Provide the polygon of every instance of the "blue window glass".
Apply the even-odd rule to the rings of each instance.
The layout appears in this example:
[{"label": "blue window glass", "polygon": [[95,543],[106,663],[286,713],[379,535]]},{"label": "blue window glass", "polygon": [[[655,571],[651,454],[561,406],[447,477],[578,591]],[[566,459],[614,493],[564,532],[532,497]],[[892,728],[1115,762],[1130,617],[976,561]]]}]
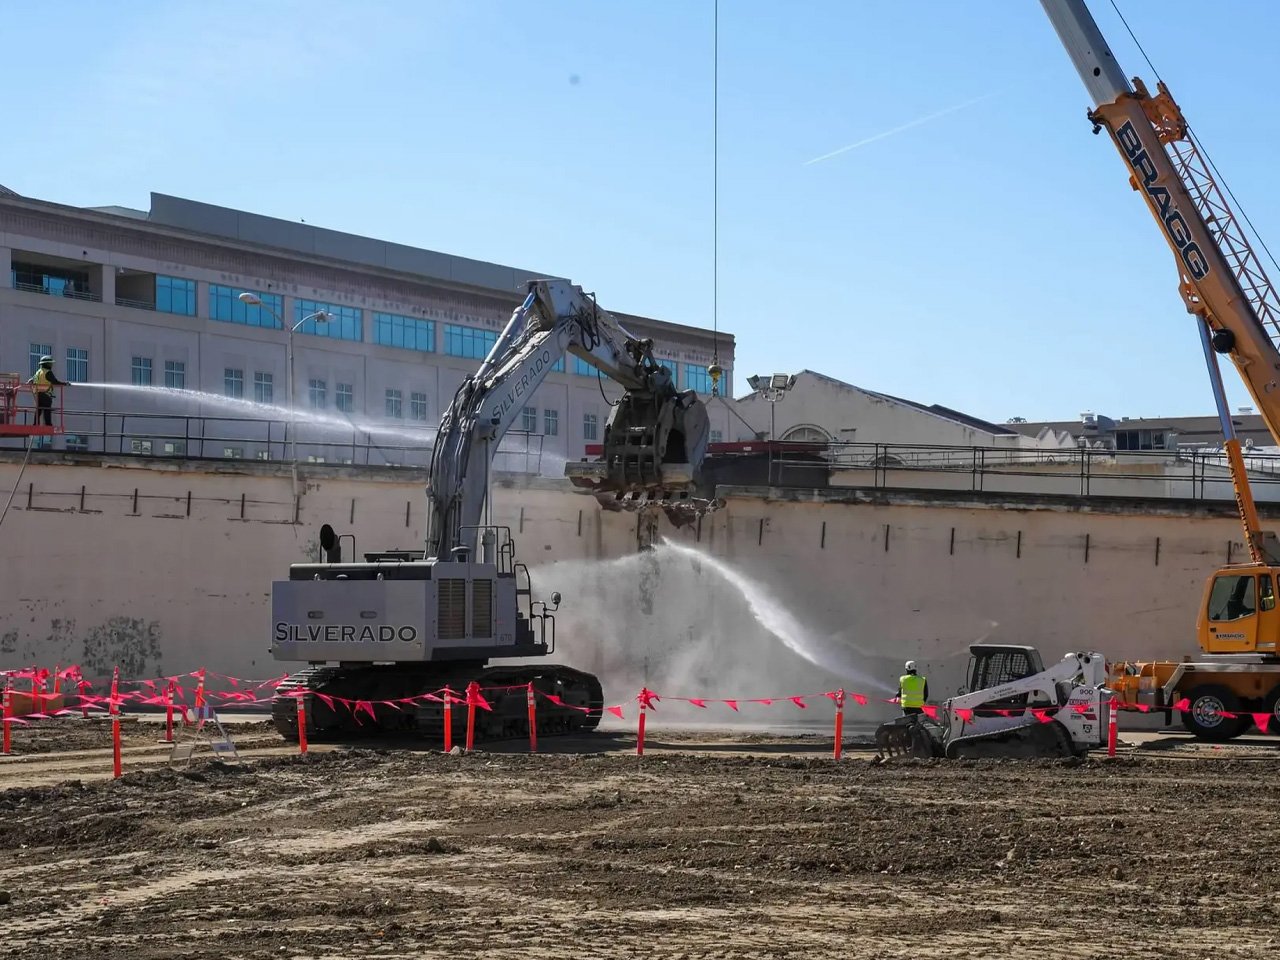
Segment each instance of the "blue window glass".
[{"label": "blue window glass", "polygon": [[565,359],[563,356],[552,366],[552,372],[560,373],[564,373],[566,369]]},{"label": "blue window glass", "polygon": [[434,321],[380,312],[374,314],[374,342],[382,345],[426,352],[435,352],[435,338]]},{"label": "blue window glass", "polygon": [[445,325],[445,353],[452,356],[474,359],[484,359],[496,343],[498,335],[496,332],[455,325]]},{"label": "blue window glass", "polygon": [[[363,312],[359,308],[337,305],[302,299],[295,299],[294,324],[301,324],[298,328],[299,332],[325,337],[359,342],[363,341]],[[328,322],[321,323],[312,318],[303,323],[303,318],[322,311],[328,315]]]},{"label": "blue window glass", "polygon": [[575,356],[574,359],[573,370],[574,374],[584,376],[596,376],[596,368],[579,357]]},{"label": "blue window glass", "polygon": [[136,385],[150,385],[152,381],[152,358],[135,356],[131,360],[131,384]]},{"label": "blue window glass", "polygon": [[156,310],[181,315],[196,316],[196,283],[192,280],[156,275]]},{"label": "blue window glass", "polygon": [[685,370],[685,379],[684,388],[693,390],[700,394],[711,394],[711,379],[706,366],[686,363],[684,366]]},{"label": "blue window glass", "polygon": [[239,294],[245,291],[226,286],[211,284],[209,288],[209,318],[219,321],[272,329],[282,329],[282,322],[276,318],[283,315],[283,298],[279,295],[252,291],[262,302],[261,306],[247,304],[239,300]]},{"label": "blue window glass", "polygon": [[89,378],[89,358],[87,349],[73,348],[67,348],[67,364],[66,379],[70,382],[87,382]]}]

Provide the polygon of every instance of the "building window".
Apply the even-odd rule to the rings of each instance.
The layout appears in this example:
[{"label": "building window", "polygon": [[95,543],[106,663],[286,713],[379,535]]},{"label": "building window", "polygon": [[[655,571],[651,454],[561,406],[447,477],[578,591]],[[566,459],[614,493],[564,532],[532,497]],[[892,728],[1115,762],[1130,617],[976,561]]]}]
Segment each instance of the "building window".
[{"label": "building window", "polygon": [[335,406],[341,412],[352,413],[354,409],[354,390],[352,384],[337,383],[335,393]]},{"label": "building window", "polygon": [[310,406],[315,409],[325,409],[327,401],[327,388],[326,381],[319,379],[309,379],[309,396]]},{"label": "building window", "polygon": [[66,353],[67,361],[66,379],[72,383],[82,383],[89,381],[89,355],[87,349],[73,348],[68,348]]},{"label": "building window", "polygon": [[385,393],[385,403],[386,417],[398,419],[403,418],[402,405],[402,391],[395,389],[387,389]]},{"label": "building window", "polygon": [[1115,445],[1117,450],[1122,451],[1157,450],[1164,449],[1165,443],[1165,435],[1163,430],[1123,430],[1115,432]]},{"label": "building window", "polygon": [[88,437],[84,435],[70,434],[65,435],[65,450],[75,452],[83,452],[88,451],[89,447]]},{"label": "building window", "polygon": [[497,332],[455,325],[445,325],[445,353],[451,356],[475,359],[484,359],[497,342]]},{"label": "building window", "polygon": [[709,443],[721,443],[723,440],[723,435],[722,431],[714,429],[710,431],[710,436]]},{"label": "building window", "polygon": [[308,463],[315,463],[322,464],[326,462],[326,458],[322,456],[312,455],[308,455],[307,460]]},{"label": "building window", "polygon": [[163,443],[163,451],[165,456],[186,457],[186,441],[167,441]]},{"label": "building window", "polygon": [[243,399],[244,395],[244,377],[242,369],[224,368],[224,393],[227,397]]},{"label": "building window", "polygon": [[196,283],[192,280],[156,275],[156,307],[157,311],[189,316],[196,316]]},{"label": "building window", "polygon": [[38,370],[40,363],[40,358],[44,356],[52,356],[53,346],[46,344],[31,343],[29,346],[30,376],[34,376]]},{"label": "building window", "polygon": [[135,356],[131,360],[131,381],[133,385],[150,385],[152,381],[152,358]]},{"label": "building window", "polygon": [[575,356],[574,361],[573,370],[574,374],[582,376],[595,376],[597,372],[596,368],[579,357]]},{"label": "building window", "polygon": [[566,367],[565,359],[563,356],[552,366],[552,372],[561,373],[565,373]]},{"label": "building window", "polygon": [[271,329],[282,329],[282,324],[276,315],[283,316],[283,298],[279,295],[254,291],[250,291],[262,301],[262,305],[249,305],[239,300],[239,295],[245,291],[222,285],[211,284],[209,288],[209,314],[213,320]]},{"label": "building window", "polygon": [[549,408],[544,410],[544,433],[548,436],[558,436],[558,411]]},{"label": "building window", "polygon": [[664,359],[657,359],[658,364],[666,369],[670,374],[673,385],[679,387],[679,377],[677,364],[675,361]]},{"label": "building window", "polygon": [[521,430],[526,433],[535,433],[537,428],[537,408],[533,406],[526,406],[522,408]]},{"label": "building window", "polygon": [[270,459],[270,452],[265,450],[261,450],[256,453],[256,460],[266,461]]},{"label": "building window", "polygon": [[434,322],[428,320],[386,313],[374,313],[374,343],[398,348],[429,352],[434,352],[435,348]]},{"label": "building window", "polygon": [[147,440],[133,439],[130,443],[131,453],[137,455],[149,455],[152,451],[152,440]]},{"label": "building window", "polygon": [[684,388],[693,390],[700,394],[711,394],[711,379],[706,366],[687,363],[684,366],[685,381]]},{"label": "building window", "polygon": [[224,447],[223,452],[223,457],[226,458],[238,459],[243,458],[243,447]]},{"label": "building window", "polygon": [[411,416],[413,420],[425,421],[428,417],[427,397],[425,393],[419,392],[411,392]]},{"label": "building window", "polygon": [[[299,332],[325,337],[358,342],[363,340],[362,310],[352,307],[330,304],[304,299],[295,299],[294,324],[302,324],[298,328]],[[321,323],[314,318],[301,323],[303,318],[322,311],[329,315],[327,322]]]},{"label": "building window", "polygon": [[594,441],[597,439],[598,419],[597,415],[593,413],[586,413],[583,417],[583,436],[585,441]]},{"label": "building window", "polygon": [[185,362],[167,360],[165,363],[165,386],[168,388],[179,389],[185,389]]},{"label": "building window", "polygon": [[273,374],[265,372],[257,371],[254,377],[254,401],[261,404],[272,404],[274,400],[274,387]]}]

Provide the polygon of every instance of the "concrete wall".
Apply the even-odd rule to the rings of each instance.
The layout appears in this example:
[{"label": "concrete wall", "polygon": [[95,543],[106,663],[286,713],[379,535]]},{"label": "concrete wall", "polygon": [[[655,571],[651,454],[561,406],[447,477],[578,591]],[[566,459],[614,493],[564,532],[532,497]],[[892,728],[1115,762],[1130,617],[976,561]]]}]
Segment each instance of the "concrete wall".
[{"label": "concrete wall", "polygon": [[[539,595],[563,591],[558,653],[562,659],[603,674],[612,703],[629,699],[641,682],[675,693],[744,697],[818,693],[839,684],[873,693],[909,656],[923,662],[937,696],[960,684],[967,643],[980,638],[1040,645],[1047,658],[1088,646],[1115,658],[1173,656],[1194,652],[1193,622],[1204,578],[1218,565],[1243,556],[1231,504],[1124,503],[1024,495],[834,490],[769,499],[756,490],[724,489],[727,507],[683,529],[657,528],[677,545],[639,555],[638,544],[652,534],[635,514],[602,512],[593,499],[544,482],[495,490],[495,522],[510,525]],[[417,547],[423,538],[422,478],[413,472],[310,468],[298,524],[292,524],[288,470],[267,464],[206,465],[71,457],[45,460],[37,453],[17,484],[19,461],[0,460],[0,496],[17,491],[0,533],[4,554],[0,593],[0,666],[80,662],[89,674],[106,674],[115,663],[130,677],[179,672],[202,666],[239,676],[268,677],[285,671],[267,652],[269,582],[312,553],[321,523],[356,532],[358,550]],[[705,551],[703,558],[682,552],[679,544]]]}]

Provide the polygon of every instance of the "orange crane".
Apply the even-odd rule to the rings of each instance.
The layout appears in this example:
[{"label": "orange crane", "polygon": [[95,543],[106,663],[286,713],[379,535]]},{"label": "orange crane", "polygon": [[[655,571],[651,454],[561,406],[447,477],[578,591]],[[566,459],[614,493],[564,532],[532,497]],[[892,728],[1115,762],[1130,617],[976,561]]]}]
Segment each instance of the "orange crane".
[{"label": "orange crane", "polygon": [[1153,96],[1139,78],[1128,81],[1082,0],[1040,0],[1095,104],[1087,113],[1095,134],[1106,129],[1129,169],[1131,186],[1141,195],[1175,256],[1182,299],[1197,321],[1225,442],[1225,449],[1249,557],[1248,562],[1220,567],[1205,584],[1197,620],[1197,637],[1202,659],[1115,664],[1108,684],[1124,703],[1164,709],[1169,721],[1176,705],[1188,730],[1203,740],[1226,740],[1240,735],[1255,724],[1252,714],[1267,714],[1280,729],[1280,613],[1276,607],[1276,585],[1280,578],[1280,550],[1273,535],[1263,534],[1224,394],[1217,356],[1229,356],[1273,437],[1280,443],[1280,299],[1218,184],[1181,111],[1162,80]]}]

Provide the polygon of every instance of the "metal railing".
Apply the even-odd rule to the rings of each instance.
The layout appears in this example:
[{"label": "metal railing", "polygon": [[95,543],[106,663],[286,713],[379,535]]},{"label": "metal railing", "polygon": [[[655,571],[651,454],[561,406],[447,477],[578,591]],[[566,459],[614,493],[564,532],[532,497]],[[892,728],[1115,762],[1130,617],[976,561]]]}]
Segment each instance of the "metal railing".
[{"label": "metal railing", "polygon": [[[1036,492],[1091,496],[1167,497],[1200,500],[1233,500],[1234,494],[1226,458],[1220,447],[1181,446],[1170,450],[1126,451],[1076,447],[1068,448],[971,447],[915,444],[833,443],[815,452],[814,444],[779,442],[769,445],[768,477],[772,486],[809,485],[815,466],[825,466],[831,485],[883,489],[942,489],[981,492]],[[1246,458],[1255,497],[1263,501],[1280,501],[1280,454],[1253,452]],[[801,479],[789,485],[788,474]]]},{"label": "metal railing", "polygon": [[[121,456],[137,456],[163,459],[242,460],[292,463],[289,419],[68,409],[64,411],[65,433],[59,443],[54,437],[41,437],[37,446],[46,449],[60,447],[70,452],[92,452]],[[328,424],[320,425],[297,422],[296,450],[299,463],[425,468],[430,462],[434,431],[423,428],[422,442],[386,441],[379,438],[380,430],[353,424],[347,429]],[[494,471],[537,475],[542,469],[543,435],[509,430],[495,456]],[[21,447],[22,439],[0,437],[0,449]],[[414,429],[389,422],[386,431],[406,433]],[[322,430],[327,434],[321,438],[309,434]]]},{"label": "metal railing", "polygon": [[154,301],[149,301],[126,298],[118,296],[114,298],[115,305],[126,307],[153,311],[157,308]]},{"label": "metal railing", "polygon": [[101,302],[103,297],[99,294],[88,291],[79,291],[71,290],[65,287],[57,290],[51,288],[42,283],[29,282],[15,280],[12,285],[15,290],[91,302]]}]

